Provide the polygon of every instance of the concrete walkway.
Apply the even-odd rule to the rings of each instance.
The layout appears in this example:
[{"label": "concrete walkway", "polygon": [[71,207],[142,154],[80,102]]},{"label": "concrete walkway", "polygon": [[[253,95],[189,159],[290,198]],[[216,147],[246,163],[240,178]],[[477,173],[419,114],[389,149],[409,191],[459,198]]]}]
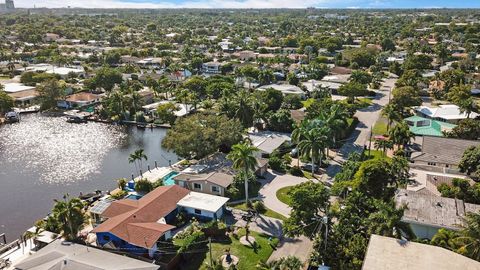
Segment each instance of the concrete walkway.
[{"label": "concrete walkway", "polygon": [[[261,215],[249,224],[250,230],[260,233],[273,236],[280,239],[279,243],[278,245],[269,258],[268,261],[278,260],[278,259],[292,255],[298,257],[302,262],[306,262],[308,259],[313,245],[311,240],[303,236],[292,238],[284,237],[282,223],[282,221],[277,219]],[[237,221],[234,225],[237,227],[245,227],[246,223],[240,216],[245,213],[243,210],[233,209],[232,213]]]},{"label": "concrete walkway", "polygon": [[267,173],[264,180],[259,180],[263,186],[259,191],[259,196],[263,201],[266,207],[272,210],[285,216],[285,217],[289,217],[291,209],[290,207],[279,200],[276,195],[276,192],[283,187],[292,186],[305,182],[312,181],[306,178],[298,177],[286,174],[279,174],[270,170],[269,169]]},{"label": "concrete walkway", "polygon": [[381,115],[381,110],[389,101],[390,93],[394,86],[397,79],[385,79],[382,83],[380,90],[376,90],[377,94],[373,101],[373,105],[357,111],[354,115],[358,118],[359,122],[355,130],[339,150],[335,158],[329,162],[331,165],[327,168],[326,172],[328,176],[328,181],[332,182],[335,175],[341,171],[342,164],[347,160],[351,152],[361,152],[365,146],[368,146],[371,130]]},{"label": "concrete walkway", "polygon": [[279,243],[276,250],[275,249],[269,258],[268,262],[280,259],[280,258],[290,256],[295,256],[299,258],[303,262],[307,262],[313,247],[313,244],[311,240],[304,236],[300,236],[295,238],[282,238]]}]

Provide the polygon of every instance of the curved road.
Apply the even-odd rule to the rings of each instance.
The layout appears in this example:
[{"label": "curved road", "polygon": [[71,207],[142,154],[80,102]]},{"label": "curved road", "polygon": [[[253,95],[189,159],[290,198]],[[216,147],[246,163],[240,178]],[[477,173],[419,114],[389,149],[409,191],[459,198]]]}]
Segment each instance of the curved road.
[{"label": "curved road", "polygon": [[312,181],[306,178],[293,176],[288,174],[280,174],[271,170],[268,170],[265,179],[259,180],[262,184],[262,187],[259,191],[259,195],[260,199],[264,202],[265,206],[270,209],[285,216],[285,217],[289,217],[291,209],[290,207],[279,200],[276,195],[276,192],[283,187],[292,186],[305,182]]}]

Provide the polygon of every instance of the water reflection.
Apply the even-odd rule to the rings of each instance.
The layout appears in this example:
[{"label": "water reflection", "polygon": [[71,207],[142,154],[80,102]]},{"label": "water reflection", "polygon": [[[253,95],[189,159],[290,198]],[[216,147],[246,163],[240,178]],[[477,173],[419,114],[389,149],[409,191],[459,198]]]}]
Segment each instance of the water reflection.
[{"label": "water reflection", "polygon": [[153,167],[156,160],[159,166],[168,166],[170,160],[174,163],[177,159],[175,154],[167,152],[161,148],[161,142],[166,133],[165,129],[141,130],[134,127],[116,126],[98,123],[76,124],[67,123],[63,117],[47,117],[36,114],[22,116],[21,122],[17,124],[0,126],[0,233],[7,233],[7,239],[11,242],[33,224],[36,220],[45,216],[53,206],[53,199],[60,199],[66,193],[77,196],[80,192],[87,193],[96,190],[110,190],[116,187],[116,179],[122,177],[130,177],[135,171],[134,165],[128,163],[128,155],[139,148],[144,148],[149,161],[144,162],[144,172],[149,164]]},{"label": "water reflection", "polygon": [[1,130],[2,139],[0,143],[0,161],[23,164],[23,172],[38,172],[40,183],[65,183],[84,180],[92,173],[98,173],[103,159],[108,151],[120,144],[125,148],[130,144],[124,141],[128,138],[122,127],[106,125],[98,123],[78,124],[67,123],[63,117],[42,117],[28,116],[23,118],[21,122]]}]

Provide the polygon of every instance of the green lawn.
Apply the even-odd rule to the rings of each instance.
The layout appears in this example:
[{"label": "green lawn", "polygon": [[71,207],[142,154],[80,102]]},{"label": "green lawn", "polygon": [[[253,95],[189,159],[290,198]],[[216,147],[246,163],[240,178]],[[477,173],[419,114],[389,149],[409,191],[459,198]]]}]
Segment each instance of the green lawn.
[{"label": "green lawn", "polygon": [[316,179],[312,174],[311,172],[303,170],[304,176],[306,178],[312,180],[312,179]]},{"label": "green lawn", "polygon": [[365,152],[365,156],[366,154],[367,159],[378,159],[385,158],[389,159],[389,157],[383,155],[383,151],[379,150],[373,150],[373,148],[370,152],[370,156],[368,157],[369,152],[368,151],[367,149]]},{"label": "green lawn", "polygon": [[357,109],[364,108],[365,108],[372,105],[373,103],[372,99],[371,98],[367,98],[363,97],[365,98],[359,98],[356,103],[356,105]]},{"label": "green lawn", "polygon": [[[272,247],[270,245],[270,236],[265,235],[254,232],[251,232],[251,236],[255,237],[257,244],[257,248],[255,251],[253,248],[244,246],[234,237],[229,237],[217,242],[212,240],[212,256],[213,260],[217,260],[224,254],[226,249],[230,249],[230,254],[239,257],[239,263],[237,267],[238,270],[247,270],[256,269],[256,265],[262,260],[267,261],[273,251]],[[199,254],[199,256],[195,256],[193,261],[189,264],[189,269],[200,269],[207,270],[210,263],[209,252],[205,254]],[[239,229],[238,238],[245,235],[244,229]],[[272,243],[275,247],[278,243],[278,240],[272,237]],[[198,261],[203,259],[200,266]]]},{"label": "green lawn", "polygon": [[[266,208],[266,209],[265,213],[262,213],[262,215],[269,217],[278,219],[283,221],[287,218],[281,214],[274,211],[270,209]],[[248,209],[245,203],[240,204],[232,205],[230,206],[232,207],[240,210],[247,211]]]},{"label": "green lawn", "polygon": [[387,123],[385,119],[381,118],[374,124],[372,131],[374,135],[383,135],[387,133]]},{"label": "green lawn", "polygon": [[291,199],[288,193],[293,187],[294,186],[286,186],[288,187],[284,187],[278,190],[277,189],[276,195],[279,200],[284,203],[288,205],[291,205]]}]

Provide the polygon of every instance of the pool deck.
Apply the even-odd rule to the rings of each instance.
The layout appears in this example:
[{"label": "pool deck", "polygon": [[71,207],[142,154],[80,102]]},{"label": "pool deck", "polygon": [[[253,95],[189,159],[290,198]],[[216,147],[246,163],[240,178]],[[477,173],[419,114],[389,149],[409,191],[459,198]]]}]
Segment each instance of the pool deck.
[{"label": "pool deck", "polygon": [[169,174],[169,173],[173,171],[174,170],[170,167],[158,167],[153,169],[145,171],[142,175],[135,178],[135,181],[143,179],[147,179],[149,181],[153,183]]}]

